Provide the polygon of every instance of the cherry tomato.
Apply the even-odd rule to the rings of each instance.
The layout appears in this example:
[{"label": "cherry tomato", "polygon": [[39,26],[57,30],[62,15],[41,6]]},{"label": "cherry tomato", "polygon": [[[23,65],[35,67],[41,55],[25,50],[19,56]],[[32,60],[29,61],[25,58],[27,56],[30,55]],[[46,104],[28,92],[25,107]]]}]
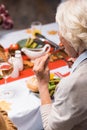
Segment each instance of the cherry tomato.
[{"label": "cherry tomato", "polygon": [[20,49],[19,45],[17,43],[15,44],[11,44],[9,48],[11,50],[16,50]]}]

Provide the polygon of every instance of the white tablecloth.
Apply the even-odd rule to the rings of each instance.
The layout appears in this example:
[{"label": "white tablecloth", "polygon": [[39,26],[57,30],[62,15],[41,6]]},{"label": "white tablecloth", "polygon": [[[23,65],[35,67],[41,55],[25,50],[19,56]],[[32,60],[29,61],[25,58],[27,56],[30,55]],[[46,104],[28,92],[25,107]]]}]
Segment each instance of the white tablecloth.
[{"label": "white tablecloth", "polygon": [[[0,37],[0,44],[4,46],[6,48],[10,46],[10,44],[16,43],[20,40],[28,38],[32,36],[32,35],[26,32],[27,29],[23,29],[25,30],[21,30],[9,33]],[[54,35],[50,35],[49,36],[48,31],[52,31],[53,30],[58,31],[58,27],[57,23],[50,23],[52,24],[43,25],[41,30],[42,34],[48,38],[49,39],[53,41],[57,44],[60,42],[58,36],[58,34]]]},{"label": "white tablecloth", "polygon": [[[0,101],[4,101],[3,100],[7,102],[7,103],[11,103],[11,108],[8,112],[8,115],[13,122],[15,123],[18,128],[18,130],[41,130],[43,128],[42,123],[40,112],[39,107],[40,109],[40,98],[30,91],[29,90],[27,87],[26,82],[27,81],[29,77],[25,78],[9,83],[5,86],[6,85],[0,85]],[[64,74],[68,72],[69,72],[69,70],[68,66],[65,66],[61,67],[57,69],[52,70],[50,71],[54,73],[57,72],[61,72],[59,73]],[[7,92],[11,93],[9,97],[7,98],[2,97],[2,91],[9,91]]]},{"label": "white tablecloth", "polygon": [[[8,115],[13,122],[17,125],[18,129],[19,130],[40,130],[41,128],[41,124],[42,126],[41,122],[39,109],[40,103],[40,99],[37,97],[31,92],[29,90],[26,85],[26,82],[27,78],[26,78],[19,80],[9,83],[5,86],[6,85],[0,85],[0,101],[6,101],[6,102],[11,104],[10,106],[10,110],[8,110]],[[3,97],[2,92],[4,91],[6,94],[7,92],[7,97]]]},{"label": "white tablecloth", "polygon": [[[37,97],[31,92],[29,90],[26,85],[26,81],[29,77],[18,80],[7,84],[7,86],[3,85],[0,85],[0,95],[3,90],[9,90],[10,94],[11,97],[7,98],[2,98],[2,96],[0,96],[0,101],[4,100],[9,103],[11,103],[11,110],[8,111],[8,115],[13,122],[15,123],[18,128],[18,130],[41,130],[43,128],[42,125],[40,113],[39,106],[40,108],[40,99]],[[27,38],[31,35],[27,33],[26,34],[26,30],[21,30],[19,31],[13,32],[2,36],[0,40],[0,44],[1,44],[6,48],[10,46],[10,44],[15,43],[20,40],[23,39]],[[42,34],[46,36],[49,39],[53,41],[58,44],[59,42],[58,35],[48,35],[47,31],[48,32],[50,30],[58,30],[58,25],[56,23],[52,23],[52,24],[43,25],[42,28]],[[69,70],[67,66],[63,67],[58,69],[52,70],[53,72],[57,71],[63,73],[67,73],[65,72],[69,71]]]}]

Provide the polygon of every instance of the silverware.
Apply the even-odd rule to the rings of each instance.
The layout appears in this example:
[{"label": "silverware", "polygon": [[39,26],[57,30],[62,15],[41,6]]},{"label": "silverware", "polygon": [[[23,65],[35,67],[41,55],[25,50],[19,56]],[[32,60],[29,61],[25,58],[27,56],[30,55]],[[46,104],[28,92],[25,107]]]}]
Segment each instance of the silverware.
[{"label": "silverware", "polygon": [[46,38],[46,37],[41,34],[37,33],[35,33],[35,36],[40,40],[43,42],[47,42],[48,43],[53,47],[55,48],[55,51],[60,49],[60,46],[59,46],[54,42]]}]

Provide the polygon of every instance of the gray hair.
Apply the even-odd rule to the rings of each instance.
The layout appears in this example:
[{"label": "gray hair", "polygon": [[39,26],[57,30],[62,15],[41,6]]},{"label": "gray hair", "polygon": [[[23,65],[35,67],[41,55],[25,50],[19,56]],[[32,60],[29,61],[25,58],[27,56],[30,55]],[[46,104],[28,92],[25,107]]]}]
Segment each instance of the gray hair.
[{"label": "gray hair", "polygon": [[67,0],[67,1],[60,4],[57,9],[56,16],[56,22],[57,22],[59,26],[59,30],[62,35],[65,39],[71,43],[71,45],[77,52],[81,52],[87,49],[87,0]]}]

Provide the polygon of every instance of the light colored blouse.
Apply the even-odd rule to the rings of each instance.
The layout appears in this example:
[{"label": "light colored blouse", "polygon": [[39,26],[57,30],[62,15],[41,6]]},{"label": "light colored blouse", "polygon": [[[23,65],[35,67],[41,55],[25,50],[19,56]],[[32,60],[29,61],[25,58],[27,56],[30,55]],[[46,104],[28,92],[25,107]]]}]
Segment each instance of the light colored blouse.
[{"label": "light colored blouse", "polygon": [[86,51],[78,57],[72,67],[71,74],[68,76],[64,78],[62,78],[60,82],[57,86],[54,98],[54,102],[51,104],[44,105],[40,107],[42,119],[44,130],[86,130],[87,128],[87,51]]},{"label": "light colored blouse", "polygon": [[83,60],[87,59],[87,51],[86,51],[82,53],[76,60],[72,66],[71,73],[72,73]]}]

